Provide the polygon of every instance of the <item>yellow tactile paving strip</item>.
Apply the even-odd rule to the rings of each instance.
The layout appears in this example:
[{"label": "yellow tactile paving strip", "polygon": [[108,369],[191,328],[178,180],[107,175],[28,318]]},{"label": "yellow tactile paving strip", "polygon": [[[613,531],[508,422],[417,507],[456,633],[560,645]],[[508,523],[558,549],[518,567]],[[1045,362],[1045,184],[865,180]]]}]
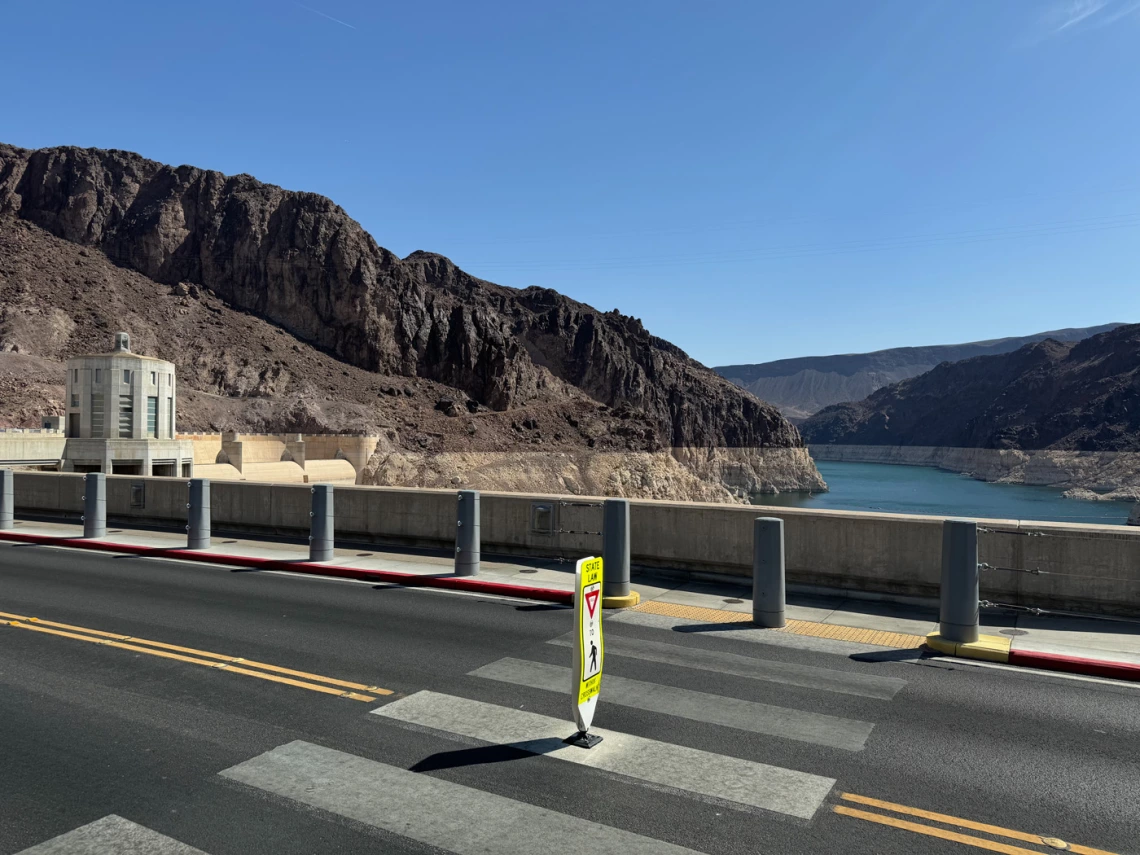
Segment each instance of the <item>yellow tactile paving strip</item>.
[{"label": "yellow tactile paving strip", "polygon": [[[923,636],[877,630],[850,627],[799,620],[788,620],[785,628],[772,630],[776,632],[846,641],[900,649],[919,648],[925,640]],[[636,606],[632,610],[672,617],[706,621],[712,623],[751,623],[751,615],[747,613],[668,603],[659,601],[648,601]]]}]

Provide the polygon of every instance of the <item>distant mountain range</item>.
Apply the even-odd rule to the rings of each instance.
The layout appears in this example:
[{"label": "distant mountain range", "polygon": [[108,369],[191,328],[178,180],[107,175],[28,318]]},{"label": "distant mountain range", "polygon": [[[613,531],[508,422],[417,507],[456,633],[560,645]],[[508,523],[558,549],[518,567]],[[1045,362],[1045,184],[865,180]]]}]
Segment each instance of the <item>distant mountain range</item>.
[{"label": "distant mountain range", "polygon": [[944,362],[954,362],[974,357],[1014,352],[1025,345],[1050,339],[1072,343],[1123,325],[1117,322],[1093,327],[1060,329],[1026,336],[1004,338],[961,344],[895,348],[866,353],[784,359],[766,363],[715,367],[715,371],[738,386],[775,405],[791,420],[800,421],[830,405],[848,401],[860,401],[882,387],[923,374]]},{"label": "distant mountain range", "polygon": [[880,389],[862,401],[833,405],[815,414],[800,426],[804,438],[811,444],[918,446],[1031,450],[1140,451],[1140,324],[1120,326],[1077,342],[1044,341],[1028,344],[1010,353],[978,357],[940,365],[921,375]]}]

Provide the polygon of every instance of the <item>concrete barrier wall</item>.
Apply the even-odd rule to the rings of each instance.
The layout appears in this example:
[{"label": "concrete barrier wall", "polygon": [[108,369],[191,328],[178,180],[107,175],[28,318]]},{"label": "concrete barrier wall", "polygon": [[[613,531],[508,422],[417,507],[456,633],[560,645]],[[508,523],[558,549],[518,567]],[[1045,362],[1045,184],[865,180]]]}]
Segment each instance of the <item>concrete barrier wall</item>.
[{"label": "concrete barrier wall", "polygon": [[[894,595],[937,597],[940,577],[942,517],[646,501],[631,501],[631,558],[637,564],[664,569],[751,578],[752,522],[759,515],[784,519],[788,584]],[[980,560],[999,568],[982,573],[982,597],[1010,604],[1140,615],[1140,528],[986,519],[979,537]],[[482,493],[482,547],[486,561],[497,553],[572,558],[601,553],[601,500],[572,496]],[[343,539],[453,549],[456,535],[456,495],[455,491],[375,487],[337,487],[335,495],[337,537]],[[259,532],[304,537],[309,533],[310,486],[243,481],[211,484],[214,530]],[[187,483],[185,479],[108,476],[108,516],[183,529],[186,517]],[[23,514],[80,514],[83,477],[64,473],[16,472],[16,509]],[[143,485],[143,494],[132,492],[131,485]]]},{"label": "concrete barrier wall", "polygon": [[66,439],[62,433],[56,432],[52,433],[34,432],[20,433],[14,432],[10,433],[0,432],[0,460],[16,464],[24,461],[33,462],[57,462],[62,458]]}]

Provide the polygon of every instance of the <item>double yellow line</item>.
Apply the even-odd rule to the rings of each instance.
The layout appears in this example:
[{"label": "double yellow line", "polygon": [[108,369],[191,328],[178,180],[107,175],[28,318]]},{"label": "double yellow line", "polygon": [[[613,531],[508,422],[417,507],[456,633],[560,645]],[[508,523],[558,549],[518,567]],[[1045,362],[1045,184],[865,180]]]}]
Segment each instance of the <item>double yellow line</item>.
[{"label": "double yellow line", "polygon": [[[1115,855],[1103,850],[1070,843],[1054,838],[1014,830],[848,793],[842,793],[842,800],[906,816],[910,816],[941,824],[983,833],[989,835],[1047,847],[1053,852],[1061,851],[1083,855]],[[884,814],[850,807],[846,805],[835,805],[832,810],[838,814],[949,841],[955,842],[1006,855],[1042,855],[1042,850],[1026,848]]]},{"label": "double yellow line", "polygon": [[247,659],[114,633],[4,612],[0,612],[1,625],[82,641],[220,670],[358,701],[375,701],[378,696],[392,694],[392,690],[323,676]]}]

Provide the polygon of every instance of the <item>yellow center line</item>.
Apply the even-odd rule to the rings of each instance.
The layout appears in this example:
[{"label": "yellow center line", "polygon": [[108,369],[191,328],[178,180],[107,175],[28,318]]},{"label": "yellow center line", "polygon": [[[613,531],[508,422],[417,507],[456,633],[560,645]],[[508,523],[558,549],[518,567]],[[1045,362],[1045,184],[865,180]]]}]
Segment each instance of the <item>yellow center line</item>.
[{"label": "yellow center line", "polygon": [[[351,682],[260,662],[169,644],[147,640],[117,633],[108,633],[100,629],[91,629],[5,612],[0,612],[0,618],[7,618],[8,626],[106,646],[202,666],[208,668],[224,669],[233,673],[298,687],[356,701],[375,701],[375,695],[392,694],[391,689]],[[358,689],[371,694],[334,689],[328,686],[341,686],[345,689]],[[309,679],[330,685],[312,684]],[[307,677],[306,682],[292,677]],[[289,676],[275,676],[282,673]]]},{"label": "yellow center line", "polygon": [[21,621],[40,626],[48,626],[81,634],[122,642],[130,641],[134,643],[176,652],[257,668],[275,673],[312,680],[349,689],[356,689],[381,695],[391,695],[393,690],[323,676],[251,660],[155,641],[130,636],[13,614],[0,612],[0,618]]},{"label": "yellow center line", "polygon": [[938,822],[1036,844],[1041,844],[1041,836],[1017,831],[907,806],[843,792],[841,799]]},{"label": "yellow center line", "polygon": [[1033,850],[988,840],[892,817],[859,810],[841,805],[832,807],[835,813],[954,842],[962,843],[1006,855],[1043,855],[1039,850]]},{"label": "yellow center line", "polygon": [[[1047,845],[1042,835],[1023,832],[899,804],[848,793],[841,793],[843,800],[949,825],[1038,845]],[[1036,851],[988,841],[882,815],[836,805],[834,811],[841,814],[910,830],[1001,852],[1020,853],[1030,852],[1041,855]],[[1115,855],[1107,851],[1069,843],[1066,851],[1080,855]],[[945,837],[948,833],[956,837]]]}]

